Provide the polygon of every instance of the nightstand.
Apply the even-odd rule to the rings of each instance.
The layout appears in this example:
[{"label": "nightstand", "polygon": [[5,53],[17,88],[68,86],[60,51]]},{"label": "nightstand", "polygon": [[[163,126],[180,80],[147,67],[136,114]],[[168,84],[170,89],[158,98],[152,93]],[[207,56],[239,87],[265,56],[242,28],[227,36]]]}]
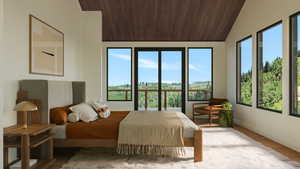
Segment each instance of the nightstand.
[{"label": "nightstand", "polygon": [[[19,160],[14,161],[9,164],[8,161],[8,148],[17,148],[19,153],[18,154],[20,160],[21,158],[22,169],[32,169],[34,168],[39,169],[46,168],[53,164],[56,161],[53,157],[53,137],[50,131],[56,125],[32,124],[34,125],[29,125],[27,129],[18,128],[17,126],[13,126],[4,128],[4,169],[10,169],[8,168]],[[38,158],[38,162],[30,168],[30,157],[34,158]]]}]

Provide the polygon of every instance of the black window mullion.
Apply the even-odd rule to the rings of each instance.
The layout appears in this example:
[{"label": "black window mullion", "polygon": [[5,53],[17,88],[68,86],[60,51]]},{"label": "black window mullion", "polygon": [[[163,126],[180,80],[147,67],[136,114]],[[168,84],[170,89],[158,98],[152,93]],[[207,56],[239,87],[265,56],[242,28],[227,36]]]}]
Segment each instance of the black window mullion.
[{"label": "black window mullion", "polygon": [[239,103],[241,102],[241,56],[240,47],[240,43],[239,41],[236,45],[237,58],[236,59],[237,65],[236,63],[237,69],[237,81],[236,86],[237,84],[236,102]]},{"label": "black window mullion", "polygon": [[296,13],[290,17],[290,113],[291,115],[300,116],[300,112],[298,111],[299,107],[298,102],[298,77],[298,60],[300,56],[299,57],[298,48],[298,23],[298,18],[300,14],[300,13]]},{"label": "black window mullion", "polygon": [[138,91],[138,49],[135,49],[134,52],[134,110],[138,110],[138,100],[139,96]]},{"label": "black window mullion", "polygon": [[186,79],[185,68],[185,64],[186,66],[185,61],[185,49],[182,49],[182,92],[181,94],[182,98],[181,102],[182,100],[182,111],[185,115],[185,104],[186,98],[185,100],[186,94],[185,79]]},{"label": "black window mullion", "polygon": [[161,100],[161,88],[162,88],[161,84],[162,78],[161,80],[162,76],[161,77],[162,69],[161,71],[162,67],[162,59],[161,52],[163,51],[159,50],[158,53],[158,110],[160,111],[162,110],[161,105],[162,107]]},{"label": "black window mullion", "polygon": [[263,36],[262,32],[261,32],[257,34],[257,99],[256,97],[257,101],[257,107],[259,107],[259,106],[262,102],[262,92],[258,91],[261,90],[262,83],[263,81],[261,80],[262,76],[261,78],[263,64],[263,60],[262,56],[263,50],[262,44]]}]

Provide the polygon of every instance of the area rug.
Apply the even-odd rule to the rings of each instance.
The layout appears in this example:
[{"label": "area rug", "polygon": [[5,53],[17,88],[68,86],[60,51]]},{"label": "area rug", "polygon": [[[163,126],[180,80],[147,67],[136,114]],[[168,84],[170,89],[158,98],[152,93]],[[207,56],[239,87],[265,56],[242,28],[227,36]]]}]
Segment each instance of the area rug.
[{"label": "area rug", "polygon": [[197,163],[193,163],[193,148],[186,148],[186,155],[181,158],[156,157],[146,156],[122,156],[115,153],[115,149],[107,148],[90,148],[82,149],[65,164],[61,169],[199,169],[275,169],[300,169],[300,164],[292,161],[271,149],[266,147],[243,134],[231,128],[203,128],[204,150],[204,158],[203,162]]}]

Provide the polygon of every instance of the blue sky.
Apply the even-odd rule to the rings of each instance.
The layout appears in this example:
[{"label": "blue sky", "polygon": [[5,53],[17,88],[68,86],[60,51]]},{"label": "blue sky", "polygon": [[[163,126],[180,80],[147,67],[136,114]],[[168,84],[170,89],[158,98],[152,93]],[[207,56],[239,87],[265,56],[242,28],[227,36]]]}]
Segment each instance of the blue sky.
[{"label": "blue sky", "polygon": [[[281,24],[273,27],[263,32],[263,61],[264,65],[267,61],[270,63],[275,59],[278,57],[282,57],[283,53],[282,48],[283,43],[282,40],[282,26]],[[241,72],[244,73],[249,72],[247,71],[251,70],[252,60],[253,55],[252,54],[252,38],[250,38],[241,42]]]},{"label": "blue sky", "polygon": [[241,52],[240,50],[241,54],[241,73],[246,73],[251,70],[252,62],[252,38],[249,38],[241,42]]},{"label": "blue sky", "polygon": [[275,59],[278,57],[282,57],[283,53],[282,51],[283,47],[283,42],[282,35],[283,37],[282,30],[282,24],[279,24],[263,32],[263,61],[264,65],[267,61],[270,63]]},{"label": "blue sky", "polygon": [[212,66],[211,68],[212,62],[211,58],[212,60],[211,54],[212,56],[212,51],[211,49],[207,49],[201,48],[203,49],[197,48],[191,48],[193,49],[189,49],[188,53],[189,57],[189,82],[190,84],[195,82],[204,81],[211,81],[211,73]]},{"label": "blue sky", "polygon": [[130,84],[131,76],[131,50],[129,49],[118,49],[116,48],[112,49],[113,48],[109,49],[109,54],[108,59],[109,57],[108,68],[109,86],[114,86],[119,85]]},{"label": "blue sky", "polygon": [[[109,49],[109,68],[108,72],[109,80],[109,86],[113,86],[126,84],[130,84],[131,66],[131,56],[130,49]],[[211,49],[190,49],[189,52],[189,69],[190,67],[189,76],[190,83],[198,81],[211,81]],[[181,82],[181,51],[162,51],[162,83],[177,83]],[[143,82],[152,83],[157,82],[158,68],[158,52],[152,51],[139,51],[139,82]]]}]

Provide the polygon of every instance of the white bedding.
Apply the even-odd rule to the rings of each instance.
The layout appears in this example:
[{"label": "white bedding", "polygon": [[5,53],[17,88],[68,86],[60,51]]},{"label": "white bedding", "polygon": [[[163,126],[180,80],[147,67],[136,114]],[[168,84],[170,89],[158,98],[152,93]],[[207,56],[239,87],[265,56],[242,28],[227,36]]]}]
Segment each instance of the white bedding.
[{"label": "white bedding", "polygon": [[54,133],[54,138],[57,139],[66,139],[66,125],[68,124],[63,124],[65,125],[57,125],[53,128],[51,132],[52,132],[53,135]]},{"label": "white bedding", "polygon": [[[181,120],[183,124],[184,128],[183,135],[185,138],[193,138],[194,132],[194,131],[199,129],[199,127],[191,120],[184,114],[180,112],[176,112],[178,116]],[[57,126],[53,128],[52,133],[54,134],[54,138],[57,139],[66,139],[66,126],[67,124],[63,125],[57,125]]]}]

